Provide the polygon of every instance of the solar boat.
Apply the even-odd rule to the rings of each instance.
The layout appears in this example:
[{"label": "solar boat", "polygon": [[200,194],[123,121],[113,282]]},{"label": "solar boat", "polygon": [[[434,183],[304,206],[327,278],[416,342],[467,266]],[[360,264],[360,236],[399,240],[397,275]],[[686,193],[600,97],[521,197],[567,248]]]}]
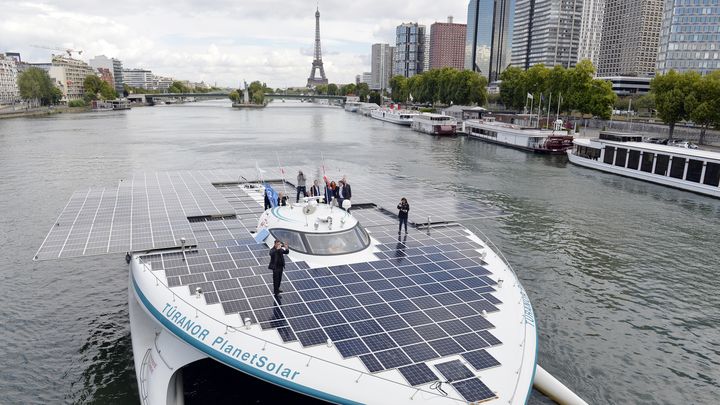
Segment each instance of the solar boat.
[{"label": "solar boat", "polygon": [[[514,271],[477,228],[463,226],[467,220],[503,216],[503,211],[483,203],[472,203],[452,197],[428,198],[417,189],[403,187],[407,180],[382,178],[363,171],[348,172],[354,192],[353,207],[348,211],[310,199],[294,204],[263,210],[264,185],[294,191],[292,184],[279,177],[259,184],[244,179],[255,177],[255,169],[138,174],[111,188],[88,189],[74,193],[36,254],[37,260],[115,253],[125,254],[129,267],[129,309],[133,354],[140,397],[143,404],[183,404],[183,368],[207,358],[272,384],[329,402],[349,404],[409,403],[453,404],[457,403],[522,404],[528,400],[536,371],[537,336],[532,306]],[[284,240],[290,248],[279,298],[272,295],[272,272],[268,269],[269,249],[275,239]],[[398,235],[395,206],[404,195],[411,203],[409,232]]]}]

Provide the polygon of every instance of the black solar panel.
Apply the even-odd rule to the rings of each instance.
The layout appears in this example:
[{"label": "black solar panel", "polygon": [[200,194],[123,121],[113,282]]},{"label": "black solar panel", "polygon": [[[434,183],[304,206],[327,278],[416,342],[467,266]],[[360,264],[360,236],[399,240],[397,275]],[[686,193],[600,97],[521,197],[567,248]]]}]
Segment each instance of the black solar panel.
[{"label": "black solar panel", "polygon": [[492,392],[480,379],[472,378],[464,381],[456,382],[451,384],[466,401],[471,402],[482,401],[496,397],[495,393]]},{"label": "black solar panel", "polygon": [[501,364],[491,355],[481,348],[480,350],[478,350],[462,354],[462,357],[476,369],[481,370],[493,367]]},{"label": "black solar panel", "polygon": [[451,382],[458,381],[474,377],[475,375],[474,373],[458,360],[453,360],[448,362],[436,364],[434,366],[443,376],[446,380]]},{"label": "black solar panel", "polygon": [[424,363],[419,363],[421,364],[416,364],[399,368],[398,370],[408,382],[410,385],[415,386],[421,385],[438,380],[438,378],[428,366]]}]

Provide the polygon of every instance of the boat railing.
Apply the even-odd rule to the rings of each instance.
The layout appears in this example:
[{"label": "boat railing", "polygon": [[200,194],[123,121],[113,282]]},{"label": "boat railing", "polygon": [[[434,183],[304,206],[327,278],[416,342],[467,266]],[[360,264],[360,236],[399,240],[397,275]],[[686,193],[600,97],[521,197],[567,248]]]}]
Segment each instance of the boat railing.
[{"label": "boat railing", "polygon": [[[511,264],[496,244],[482,231],[476,225],[467,225],[470,227],[476,232],[484,238],[484,241],[487,245],[503,262],[511,272],[515,280],[515,286],[519,287],[523,295],[522,299],[529,301],[520,283],[520,280]],[[528,323],[524,321],[524,331],[521,346],[525,348],[527,339],[527,333]],[[516,384],[515,382],[516,389],[519,386],[521,373],[517,371],[516,376]],[[525,356],[521,356],[521,361],[519,369],[520,371],[525,366],[524,364]],[[516,392],[514,389],[512,397],[509,399],[509,403],[513,403]],[[533,314],[533,327],[535,322]]]},{"label": "boat railing", "polygon": [[139,377],[140,385],[140,398],[142,404],[147,404],[148,400],[147,399],[149,395],[148,393],[147,380],[147,368],[149,367],[149,363],[151,359],[151,348],[148,348],[143,358],[140,369],[140,379]]},{"label": "boat railing", "polygon": [[[413,399],[418,393],[422,392],[442,396],[447,396],[446,393],[439,391],[432,391],[410,386],[399,382],[363,371],[335,362],[311,355],[284,345],[266,340],[245,331],[248,325],[231,325],[222,321],[203,311],[183,298],[170,288],[152,269],[151,263],[147,262],[138,257],[137,260],[143,267],[143,272],[151,274],[155,279],[155,286],[170,292],[173,296],[173,300],[179,300],[184,303],[195,309],[196,315],[201,314],[207,318],[223,326],[226,333],[239,333],[247,337],[263,343],[263,351],[267,345],[269,345],[293,352],[307,358],[306,367],[311,367],[312,361],[328,364],[348,370],[358,374],[354,381],[358,383],[362,377],[368,377],[378,379],[408,389],[410,394],[409,398]],[[449,398],[461,403],[466,403],[466,401],[450,397]]]}]

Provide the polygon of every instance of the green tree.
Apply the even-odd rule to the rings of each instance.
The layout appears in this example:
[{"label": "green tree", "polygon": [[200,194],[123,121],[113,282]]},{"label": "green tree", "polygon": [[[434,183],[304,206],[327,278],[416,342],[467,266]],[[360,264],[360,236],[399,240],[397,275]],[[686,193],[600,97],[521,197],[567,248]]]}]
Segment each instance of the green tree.
[{"label": "green tree", "polygon": [[391,89],[391,93],[390,98],[395,102],[403,102],[407,101],[408,97],[408,79],[400,75],[396,75],[391,78],[389,84]]},{"label": "green tree", "polygon": [[487,87],[488,83],[486,78],[478,73],[466,70],[464,70],[457,73],[455,77],[456,85],[456,91],[452,101],[456,104],[469,104],[486,105],[488,101]]},{"label": "green tree", "polygon": [[369,95],[368,97],[368,101],[371,103],[374,103],[380,105],[382,104],[382,97],[380,93],[376,91],[372,91]]},{"label": "green tree", "polygon": [[183,83],[179,81],[173,81],[173,82],[166,92],[171,93],[193,93],[192,89],[191,89]]},{"label": "green tree", "polygon": [[651,113],[656,109],[654,94],[648,93],[637,98],[637,100],[633,102],[636,111],[646,110]]},{"label": "green tree", "polygon": [[100,99],[105,100],[109,100],[117,98],[117,94],[113,87],[111,86],[96,75],[87,75],[83,82],[84,92],[83,99],[87,102]]},{"label": "green tree", "polygon": [[677,122],[687,119],[688,113],[686,106],[686,99],[693,91],[701,77],[697,72],[687,72],[681,74],[671,69],[667,74],[657,75],[651,82],[651,90],[654,95],[658,116],[668,125],[669,129],[668,139],[672,139],[675,126]]},{"label": "green tree", "polygon": [[370,92],[369,85],[366,83],[360,83],[356,85],[356,92],[359,97],[361,102],[366,102],[368,96]]},{"label": "green tree", "polygon": [[234,90],[230,92],[228,96],[230,100],[234,103],[240,103],[241,97],[238,91],[239,90]]},{"label": "green tree", "polygon": [[315,87],[315,90],[316,94],[323,95],[329,94],[328,93],[328,85],[319,85]]},{"label": "green tree", "polygon": [[588,108],[579,108],[580,113],[585,113],[605,119],[610,119],[612,114],[612,109],[617,96],[613,90],[611,81],[593,79],[590,84],[585,102]]},{"label": "green tree", "polygon": [[356,84],[352,83],[340,86],[339,90],[339,94],[342,95],[356,95]]},{"label": "green tree", "polygon": [[253,81],[248,85],[248,89],[251,102],[255,104],[264,104],[264,94],[270,92],[270,90],[265,83],[258,81]]},{"label": "green tree", "polygon": [[509,67],[501,73],[500,78],[501,82],[500,87],[500,98],[505,105],[516,110],[521,110],[524,106],[526,102],[527,89],[526,85],[525,72],[521,68],[515,67]]},{"label": "green tree", "polygon": [[327,85],[327,89],[328,95],[338,95],[338,87],[336,84],[332,83],[331,83]]},{"label": "green tree", "polygon": [[706,131],[709,127],[720,125],[720,71],[714,71],[698,79],[685,101],[688,117],[697,125],[701,125],[701,130],[698,143],[704,144]]},{"label": "green tree", "polygon": [[56,104],[63,97],[60,91],[60,98],[57,97],[59,89],[55,87],[52,80],[46,71],[38,68],[29,68],[20,75],[18,79],[18,85],[21,97],[26,100],[30,100],[42,105]]}]

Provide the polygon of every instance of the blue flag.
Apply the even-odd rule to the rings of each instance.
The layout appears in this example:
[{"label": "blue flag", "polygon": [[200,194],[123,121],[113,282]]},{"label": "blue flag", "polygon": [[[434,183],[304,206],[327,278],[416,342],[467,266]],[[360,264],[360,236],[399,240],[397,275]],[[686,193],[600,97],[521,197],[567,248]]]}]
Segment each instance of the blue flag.
[{"label": "blue flag", "polygon": [[265,191],[267,197],[270,202],[272,208],[279,206],[278,205],[278,195],[275,191],[268,183],[264,183]]}]

